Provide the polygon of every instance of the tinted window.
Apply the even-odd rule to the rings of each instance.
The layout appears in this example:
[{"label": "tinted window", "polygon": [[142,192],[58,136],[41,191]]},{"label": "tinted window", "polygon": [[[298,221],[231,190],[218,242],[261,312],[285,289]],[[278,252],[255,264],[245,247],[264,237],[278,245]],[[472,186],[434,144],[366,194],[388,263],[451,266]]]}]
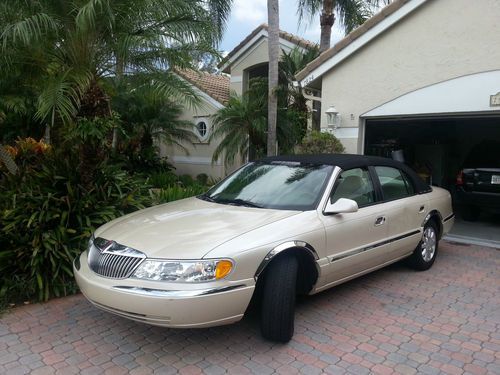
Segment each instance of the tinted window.
[{"label": "tinted window", "polygon": [[384,200],[392,200],[401,198],[406,197],[413,194],[413,188],[408,182],[408,178],[405,179],[399,170],[395,168],[387,167],[382,167],[374,167],[378,176],[381,186],[383,192]]},{"label": "tinted window", "polygon": [[341,173],[338,179],[337,179],[333,193],[330,198],[332,204],[338,200],[338,199],[343,198],[351,199],[357,202],[359,207],[365,206],[371,203],[375,202],[375,192],[368,171],[360,168],[354,168],[356,169],[347,170]]}]

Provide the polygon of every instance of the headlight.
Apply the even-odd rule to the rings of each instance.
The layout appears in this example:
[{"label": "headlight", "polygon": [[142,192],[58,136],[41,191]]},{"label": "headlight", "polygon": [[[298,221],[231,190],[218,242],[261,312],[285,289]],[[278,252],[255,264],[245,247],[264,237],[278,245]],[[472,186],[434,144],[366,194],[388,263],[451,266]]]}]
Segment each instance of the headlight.
[{"label": "headlight", "polygon": [[230,273],[233,267],[233,261],[224,259],[222,260],[207,260],[185,261],[179,261],[169,260],[165,261],[153,260],[145,260],[131,276],[135,278],[157,281],[188,282],[203,282],[217,280],[224,278]]}]

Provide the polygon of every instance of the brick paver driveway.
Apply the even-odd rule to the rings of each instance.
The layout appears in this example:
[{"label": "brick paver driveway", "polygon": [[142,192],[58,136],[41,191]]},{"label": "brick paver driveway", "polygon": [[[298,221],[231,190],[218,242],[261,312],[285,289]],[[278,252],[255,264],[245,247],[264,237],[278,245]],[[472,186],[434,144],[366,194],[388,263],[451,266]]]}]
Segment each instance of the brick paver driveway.
[{"label": "brick paver driveway", "polygon": [[93,307],[80,295],[15,309],[0,319],[0,373],[67,374],[129,373],[133,374],[160,373],[245,373],[268,374],[275,372],[287,374],[296,373],[310,374],[323,372],[336,374],[395,373],[500,374],[500,251],[489,248],[455,245],[443,242],[438,259],[432,269],[424,273],[413,272],[400,263],[304,300],[297,305],[296,334],[288,345],[275,344],[264,341],[259,334],[257,320],[249,316],[236,325],[202,330],[175,330],[152,327],[137,323],[102,312]]}]

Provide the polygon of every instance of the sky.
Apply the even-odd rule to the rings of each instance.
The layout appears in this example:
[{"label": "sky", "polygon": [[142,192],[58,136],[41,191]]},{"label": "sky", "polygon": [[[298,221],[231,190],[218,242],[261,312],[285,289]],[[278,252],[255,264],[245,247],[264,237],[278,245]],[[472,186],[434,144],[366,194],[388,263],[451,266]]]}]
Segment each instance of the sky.
[{"label": "sky", "polygon": [[[263,23],[267,23],[267,0],[234,0],[231,13],[220,48],[223,51],[229,52],[257,27]],[[319,44],[320,32],[319,19],[319,15],[314,18],[312,23],[305,20],[299,27],[297,12],[297,0],[279,0],[280,14],[280,29]],[[334,43],[343,37],[343,32],[336,26],[332,31],[332,43]]]}]

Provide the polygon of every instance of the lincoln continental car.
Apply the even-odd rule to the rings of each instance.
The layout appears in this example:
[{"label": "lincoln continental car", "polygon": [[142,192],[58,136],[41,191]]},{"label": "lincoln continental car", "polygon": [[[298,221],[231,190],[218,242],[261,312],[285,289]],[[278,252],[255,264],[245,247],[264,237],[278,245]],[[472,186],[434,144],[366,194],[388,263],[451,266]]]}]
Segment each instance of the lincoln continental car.
[{"label": "lincoln continental car", "polygon": [[441,188],[428,186],[406,165],[389,159],[356,155],[319,155],[315,156],[279,156],[248,163],[202,195],[141,210],[114,220],[97,229],[89,242],[88,247],[74,262],[74,274],[82,293],[95,306],[119,316],[158,326],[182,328],[208,327],[232,323],[241,320],[252,298],[260,310],[261,332],[266,339],[282,342],[290,340],[294,331],[294,309],[296,294],[314,294],[405,258],[415,270],[428,270],[437,257],[439,239],[452,227],[454,219],[449,192]]}]

